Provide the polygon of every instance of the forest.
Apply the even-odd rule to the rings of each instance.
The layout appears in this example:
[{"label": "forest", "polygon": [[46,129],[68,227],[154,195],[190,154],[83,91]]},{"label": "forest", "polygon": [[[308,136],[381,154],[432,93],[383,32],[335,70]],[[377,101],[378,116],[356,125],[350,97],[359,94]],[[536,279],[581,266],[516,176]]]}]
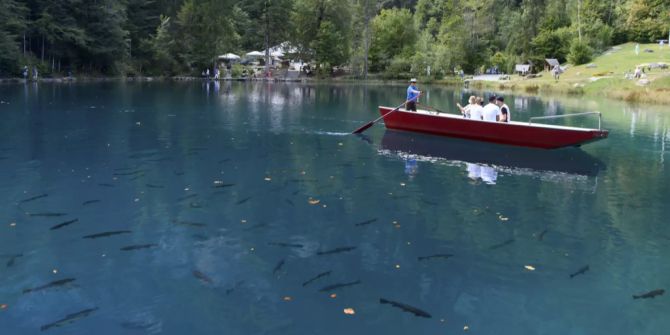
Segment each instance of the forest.
[{"label": "forest", "polygon": [[610,46],[626,42],[653,43],[660,39],[667,39],[670,28],[670,1],[664,0],[308,0],[1,0],[0,5],[0,77],[18,76],[24,66],[37,66],[45,76],[59,76],[69,72],[94,76],[157,76],[196,75],[212,65],[217,56],[229,52],[240,54],[288,42],[297,49],[296,57],[316,63],[323,76],[330,76],[333,66],[346,67],[354,77],[366,77],[369,72],[391,79],[420,74],[438,78],[462,70],[469,74],[492,66],[509,73],[516,63],[542,64],[543,58],[555,58],[562,62],[582,64]]}]

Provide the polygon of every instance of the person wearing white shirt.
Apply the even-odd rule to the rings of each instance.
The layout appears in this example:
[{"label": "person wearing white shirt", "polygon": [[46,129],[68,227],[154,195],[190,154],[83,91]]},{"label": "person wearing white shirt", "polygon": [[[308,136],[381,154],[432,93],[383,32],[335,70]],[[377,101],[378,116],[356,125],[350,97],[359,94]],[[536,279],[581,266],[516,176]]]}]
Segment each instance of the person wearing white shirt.
[{"label": "person wearing white shirt", "polygon": [[482,116],[484,121],[494,122],[498,121],[501,114],[500,108],[496,105],[496,98],[495,96],[491,96],[490,98],[489,96],[489,103],[485,106],[483,107]]}]

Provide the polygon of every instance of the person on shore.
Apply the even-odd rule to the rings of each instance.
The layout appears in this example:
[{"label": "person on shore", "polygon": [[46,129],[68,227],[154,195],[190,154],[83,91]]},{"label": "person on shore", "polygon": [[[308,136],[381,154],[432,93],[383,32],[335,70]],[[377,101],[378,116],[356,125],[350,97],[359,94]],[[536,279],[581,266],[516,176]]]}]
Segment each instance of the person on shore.
[{"label": "person on shore", "polygon": [[496,104],[496,97],[497,96],[493,95],[489,97],[489,102],[485,107],[484,105],[482,113],[483,119],[484,121],[495,122],[499,120],[501,113],[500,109]]},{"label": "person on shore", "polygon": [[642,72],[640,67],[638,66],[637,66],[634,73],[634,78],[637,79],[641,78],[641,76]]},{"label": "person on shore", "polygon": [[39,75],[38,71],[37,66],[34,66],[33,69],[33,80],[37,81],[38,79],[38,75]]},{"label": "person on shore", "polygon": [[206,76],[206,79],[209,80],[210,78],[210,71],[208,67],[205,72]]},{"label": "person on shore", "polygon": [[405,109],[408,111],[412,111],[416,112],[417,110],[416,104],[421,93],[416,86],[417,79],[413,78],[410,81],[410,85],[407,89],[407,100],[405,105]]},{"label": "person on shore", "polygon": [[559,65],[558,64],[554,66],[552,70],[554,79],[557,81],[560,79],[560,75],[562,71]]},{"label": "person on shore", "polygon": [[511,120],[511,115],[509,107],[505,104],[504,99],[504,97],[500,96],[499,95],[496,99],[496,103],[500,110],[501,111],[500,122],[510,122]]}]

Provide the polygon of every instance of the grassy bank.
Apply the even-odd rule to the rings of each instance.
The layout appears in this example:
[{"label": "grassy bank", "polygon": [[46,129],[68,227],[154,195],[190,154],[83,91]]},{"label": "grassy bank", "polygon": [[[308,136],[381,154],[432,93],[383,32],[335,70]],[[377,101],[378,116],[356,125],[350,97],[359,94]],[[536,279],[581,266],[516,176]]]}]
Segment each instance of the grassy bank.
[{"label": "grassy bank", "polygon": [[[632,79],[625,79],[625,73],[632,73],[638,65],[646,66],[653,63],[670,65],[670,49],[667,45],[661,48],[656,44],[640,44],[640,54],[635,55],[635,43],[627,43],[613,48],[593,60],[590,65],[571,66],[561,75],[559,80],[554,80],[550,72],[542,72],[541,77],[529,79],[514,75],[509,80],[501,81],[473,81],[470,87],[480,89],[489,89],[499,91],[521,92],[534,94],[594,95],[633,102],[663,104],[670,103],[670,69],[645,69],[644,80]],[[654,52],[644,52],[645,48]]]}]

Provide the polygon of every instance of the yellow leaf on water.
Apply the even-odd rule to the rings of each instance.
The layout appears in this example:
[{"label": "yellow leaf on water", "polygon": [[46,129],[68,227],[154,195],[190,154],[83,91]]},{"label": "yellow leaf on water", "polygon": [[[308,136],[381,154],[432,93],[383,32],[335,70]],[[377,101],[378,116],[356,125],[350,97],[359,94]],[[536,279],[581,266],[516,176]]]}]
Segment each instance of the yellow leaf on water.
[{"label": "yellow leaf on water", "polygon": [[284,296],[283,299],[285,301],[291,301],[292,299],[292,297],[288,296]]},{"label": "yellow leaf on water", "polygon": [[309,200],[308,198],[308,203],[312,205],[316,205],[320,203],[320,200],[316,199],[314,199],[310,198]]},{"label": "yellow leaf on water", "polygon": [[353,315],[355,314],[355,310],[352,308],[346,308],[342,311],[346,314],[349,315]]},{"label": "yellow leaf on water", "polygon": [[535,271],[535,267],[534,267],[530,265],[525,265],[524,268],[530,271]]},{"label": "yellow leaf on water", "polygon": [[330,298],[334,298],[333,299],[337,297],[337,294],[333,293],[330,295]]},{"label": "yellow leaf on water", "polygon": [[1,304],[0,307],[0,309],[5,309],[9,306],[6,304]]},{"label": "yellow leaf on water", "polygon": [[271,181],[271,177],[265,177],[264,180],[267,181]]}]

